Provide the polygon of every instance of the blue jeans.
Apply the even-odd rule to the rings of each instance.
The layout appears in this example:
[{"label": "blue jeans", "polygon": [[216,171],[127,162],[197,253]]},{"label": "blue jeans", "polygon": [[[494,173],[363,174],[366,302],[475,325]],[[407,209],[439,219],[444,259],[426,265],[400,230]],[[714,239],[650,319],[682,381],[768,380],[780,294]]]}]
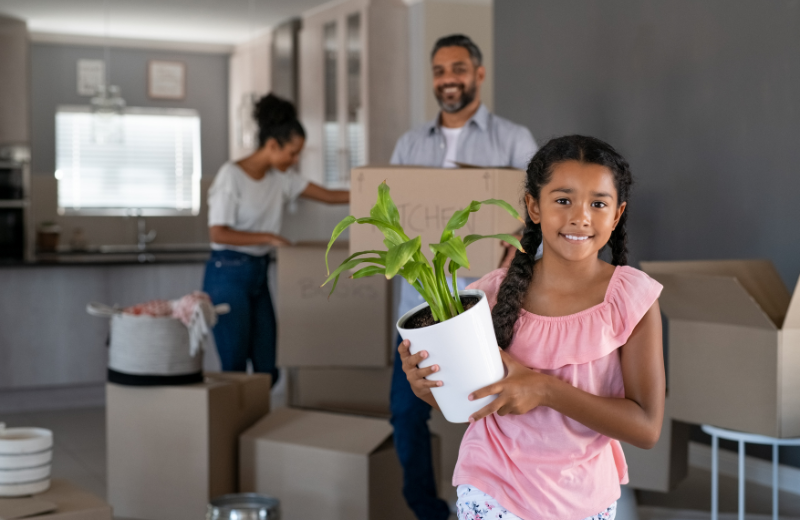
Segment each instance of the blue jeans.
[{"label": "blue jeans", "polygon": [[247,361],[251,360],[254,372],[271,373],[273,386],[279,377],[276,366],[276,319],[267,282],[267,270],[270,260],[268,256],[259,257],[229,250],[213,251],[206,267],[203,288],[214,304],[228,303],[231,308],[230,313],[221,315],[213,331],[223,371],[245,372],[247,368]]},{"label": "blue jeans", "polygon": [[[394,428],[394,443],[403,471],[403,494],[409,506],[419,520],[447,520],[450,514],[449,508],[446,502],[437,497],[432,452],[428,422],[430,416],[431,406],[415,396],[402,369],[401,357],[396,354],[394,364],[390,396],[391,422]],[[398,345],[402,339],[398,336]]]}]

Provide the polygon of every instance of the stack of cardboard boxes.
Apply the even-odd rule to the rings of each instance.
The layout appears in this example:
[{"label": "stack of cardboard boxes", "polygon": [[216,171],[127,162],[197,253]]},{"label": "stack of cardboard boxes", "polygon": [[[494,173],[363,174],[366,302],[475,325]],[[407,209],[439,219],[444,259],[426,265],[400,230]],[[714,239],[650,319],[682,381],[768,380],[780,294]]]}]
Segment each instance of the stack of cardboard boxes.
[{"label": "stack of cardboard boxes", "polygon": [[107,433],[108,497],[117,517],[145,520],[193,520],[205,517],[209,500],[217,496],[238,491],[238,436],[269,412],[271,377],[265,374],[209,373],[204,383],[181,386],[132,387],[108,383],[107,388]]},{"label": "stack of cardboard boxes", "polygon": [[669,321],[669,385],[671,415],[678,420],[776,437],[800,437],[800,351],[800,289],[790,294],[771,262],[764,260],[728,260],[719,261],[643,262],[641,267],[664,286],[660,304]]},{"label": "stack of cardboard boxes", "polygon": [[[329,298],[330,286],[319,288],[325,277],[324,257],[326,244],[302,244],[294,247],[280,249],[277,263],[279,339],[279,365],[289,368],[289,404],[296,409],[346,413],[362,422],[365,417],[378,419],[391,437],[389,397],[397,336],[393,311],[393,283],[381,277],[353,280],[343,275],[334,293]],[[474,200],[503,199],[520,208],[524,173],[518,170],[469,168],[453,170],[399,167],[356,168],[351,175],[351,215],[368,216],[377,199],[378,185],[386,180],[400,214],[401,224],[410,237],[421,235],[425,254],[431,256],[427,244],[436,243],[447,221],[454,212]],[[453,501],[456,493],[449,480],[457,459],[460,442],[467,425],[447,423],[439,412],[434,411],[430,427],[435,436],[435,465],[441,466],[439,487],[443,498]],[[382,235],[371,226],[355,225],[350,228],[350,245],[340,240],[331,250],[329,262],[331,271],[355,251],[385,249]],[[462,234],[516,233],[521,223],[495,206],[487,205],[471,216]],[[469,252],[472,269],[458,275],[477,278],[495,269],[503,258],[504,248],[497,240],[488,240],[471,245]],[[364,448],[374,443],[367,429],[364,430]],[[344,420],[328,414],[326,421]],[[274,416],[264,422],[279,422]],[[392,485],[400,492],[400,481]],[[323,423],[323,415],[316,419]]]}]

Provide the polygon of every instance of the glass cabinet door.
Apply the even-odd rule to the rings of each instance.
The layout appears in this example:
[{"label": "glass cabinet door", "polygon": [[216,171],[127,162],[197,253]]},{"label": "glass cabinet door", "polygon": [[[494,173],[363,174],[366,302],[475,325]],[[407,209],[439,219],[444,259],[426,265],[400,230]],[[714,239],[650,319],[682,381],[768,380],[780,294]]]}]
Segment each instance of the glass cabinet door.
[{"label": "glass cabinet door", "polygon": [[361,18],[360,12],[347,17],[347,115],[348,159],[347,170],[364,165],[366,161],[366,149],[361,89],[362,73],[361,61],[362,57]]},{"label": "glass cabinet door", "polygon": [[[366,135],[363,105],[362,79],[363,37],[361,12],[356,12],[323,25],[324,127],[323,134],[324,166],[324,177],[326,185],[330,187],[341,187],[349,185],[349,169],[366,164]],[[344,29],[340,33],[339,26]]]},{"label": "glass cabinet door", "polygon": [[324,127],[323,131],[325,183],[330,186],[334,186],[340,184],[340,142],[340,127],[338,115],[338,91],[337,87],[338,79],[337,67],[338,63],[339,46],[337,40],[337,27],[335,21],[326,24],[323,28],[324,62]]}]

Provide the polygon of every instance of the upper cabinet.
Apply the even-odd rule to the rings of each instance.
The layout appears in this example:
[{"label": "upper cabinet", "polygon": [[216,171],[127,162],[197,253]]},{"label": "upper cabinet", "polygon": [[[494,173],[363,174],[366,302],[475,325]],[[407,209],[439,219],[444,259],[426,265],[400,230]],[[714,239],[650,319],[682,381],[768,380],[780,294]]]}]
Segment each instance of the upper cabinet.
[{"label": "upper cabinet", "polygon": [[0,15],[0,146],[13,145],[22,145],[27,146],[29,142],[29,46],[26,22]]},{"label": "upper cabinet", "polygon": [[299,107],[300,117],[307,130],[306,146],[300,167],[305,176],[329,187],[345,187],[349,185],[350,168],[368,164],[388,164],[396,140],[408,129],[408,51],[407,8],[402,0],[349,0],[325,5],[304,15],[300,35],[300,86]]}]

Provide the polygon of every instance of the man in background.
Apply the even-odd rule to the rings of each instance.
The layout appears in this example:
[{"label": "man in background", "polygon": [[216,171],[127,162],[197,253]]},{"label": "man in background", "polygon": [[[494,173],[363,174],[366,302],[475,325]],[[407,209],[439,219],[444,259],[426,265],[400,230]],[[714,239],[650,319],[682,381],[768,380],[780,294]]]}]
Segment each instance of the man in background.
[{"label": "man in background", "polygon": [[[436,119],[403,135],[397,143],[391,160],[391,164],[451,168],[456,168],[458,163],[484,167],[512,167],[524,170],[538,148],[528,129],[491,113],[481,102],[480,90],[486,74],[480,49],[469,37],[458,34],[439,38],[432,51],[433,91],[441,110]],[[446,520],[450,514],[448,504],[437,497],[428,424],[431,407],[414,395],[403,371],[399,356],[395,355],[390,401],[395,445],[404,473],[404,497],[419,520]],[[425,300],[401,277],[396,277],[401,297],[397,318]],[[475,279],[462,278],[458,280],[461,290]]]}]

